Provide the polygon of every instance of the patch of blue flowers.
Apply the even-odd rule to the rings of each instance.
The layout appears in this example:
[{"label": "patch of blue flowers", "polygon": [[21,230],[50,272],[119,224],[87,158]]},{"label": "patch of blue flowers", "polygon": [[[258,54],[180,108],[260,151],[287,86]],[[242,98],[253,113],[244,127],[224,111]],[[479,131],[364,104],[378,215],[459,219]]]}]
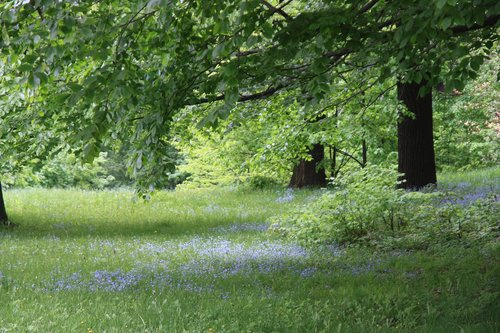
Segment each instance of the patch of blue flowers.
[{"label": "patch of blue flowers", "polygon": [[234,223],[226,226],[219,226],[214,228],[210,228],[209,230],[210,232],[219,233],[228,233],[251,232],[263,232],[267,230],[270,224],[266,223]]},{"label": "patch of blue flowers", "polygon": [[[472,192],[459,191],[458,193],[447,196],[441,203],[443,204],[447,204],[464,206],[468,206],[472,204],[481,199],[484,199],[494,195],[495,201],[499,201],[500,197],[496,193],[496,188],[486,187],[481,187]],[[457,190],[463,190],[467,188],[467,183],[461,183],[457,185]]]},{"label": "patch of blue flowers", "polygon": [[[139,290],[149,290],[153,292],[164,290],[182,290],[192,292],[213,292],[218,282],[237,276],[245,278],[282,273],[299,278],[307,279],[318,275],[347,274],[355,276],[372,272],[379,272],[382,259],[361,264],[342,266],[329,264],[325,267],[319,267],[316,258],[321,257],[321,262],[328,261],[343,254],[344,250],[333,244],[314,249],[307,249],[297,244],[269,240],[257,241],[247,244],[220,237],[195,237],[185,242],[166,241],[157,243],[134,241],[129,244],[119,244],[124,248],[128,246],[136,248],[129,255],[137,262],[130,270],[118,269],[102,269],[87,273],[78,272],[63,276],[60,271],[54,272],[53,277],[42,285],[42,289],[49,292],[79,290],[117,292]],[[114,248],[118,245],[114,241],[103,240],[91,243],[90,247]],[[178,258],[188,258],[179,262]],[[395,252],[395,256],[404,255]]]},{"label": "patch of blue flowers", "polygon": [[279,203],[285,203],[293,201],[294,198],[294,194],[293,189],[289,188],[284,192],[284,194],[276,199],[276,202]]},{"label": "patch of blue flowers", "polygon": [[144,289],[154,291],[169,289],[180,289],[193,292],[200,292],[212,290],[212,286],[202,285],[198,285],[187,280],[175,279],[165,270],[160,270],[153,272],[149,272],[138,269],[133,269],[129,271],[118,270],[97,270],[89,275],[85,275],[80,272],[71,274],[69,276],[54,278],[44,285],[43,290],[50,292],[61,291],[74,291],[82,290],[95,291],[118,292],[134,290],[142,286]]},{"label": "patch of blue flowers", "polygon": [[[258,241],[247,245],[222,238],[204,238],[196,237],[188,241],[180,243],[169,242],[157,243],[142,243],[132,255],[139,253],[143,255],[157,254],[151,262],[137,263],[135,268],[127,271],[121,269],[109,270],[97,270],[90,274],[84,274],[78,272],[62,277],[59,273],[44,285],[43,289],[47,291],[58,291],[83,290],[117,292],[139,288],[144,288],[153,290],[172,289],[179,289],[196,292],[208,291],[213,289],[213,283],[236,275],[249,276],[253,274],[271,274],[277,272],[284,272],[305,278],[310,277],[317,273],[318,268],[306,265],[305,261],[311,256],[311,252],[298,245],[274,241]],[[91,247],[101,246],[110,247],[114,246],[113,242],[102,241],[93,243]],[[169,259],[187,255],[193,258],[185,262],[179,263]],[[329,251],[324,255],[335,255],[338,253]],[[199,285],[192,281],[200,281]]]}]

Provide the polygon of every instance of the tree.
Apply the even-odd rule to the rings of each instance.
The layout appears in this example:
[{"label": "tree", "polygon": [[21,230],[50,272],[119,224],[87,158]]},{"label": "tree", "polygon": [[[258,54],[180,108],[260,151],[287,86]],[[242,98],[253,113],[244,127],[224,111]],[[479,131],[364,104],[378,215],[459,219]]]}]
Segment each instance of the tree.
[{"label": "tree", "polygon": [[325,147],[321,144],[315,144],[309,149],[309,153],[312,159],[303,159],[299,160],[298,164],[294,167],[291,179],[289,185],[289,187],[299,188],[311,186],[326,186],[327,182],[326,179],[325,168],[321,164],[324,158],[324,153]]},{"label": "tree", "polygon": [[401,183],[401,187],[406,188],[421,188],[430,184],[436,184],[437,180],[436,175],[435,154],[434,149],[433,134],[432,93],[428,92],[423,96],[419,95],[420,91],[426,87],[425,83],[403,83],[399,82],[397,87],[398,97],[407,108],[410,115],[402,116],[398,124],[398,171],[404,174],[404,178],[405,182]]},{"label": "tree", "polygon": [[1,183],[0,184],[0,225],[7,225],[9,222],[7,214],[5,207],[3,196],[3,193]]},{"label": "tree", "polygon": [[[355,73],[361,77],[366,70],[378,71],[377,81],[367,77],[354,94],[344,94],[343,100],[355,98],[377,83],[395,79],[399,81],[400,98],[409,110],[405,117],[419,117],[419,111],[413,107],[428,99],[431,87],[444,81],[449,89],[460,88],[469,77],[474,77],[496,41],[500,4],[494,0],[455,1],[437,0],[430,3],[415,0],[390,2],[373,0],[362,3],[350,1],[285,1],[280,3],[263,0],[187,1],[152,0],[145,1],[59,2],[41,0],[27,2],[5,1],[0,4],[2,33],[1,51],[3,74],[0,83],[11,97],[0,107],[4,112],[17,103],[22,112],[40,116],[39,127],[63,135],[63,141],[86,158],[96,157],[101,146],[114,140],[131,141],[129,168],[132,174],[147,174],[143,187],[154,184],[168,171],[176,168],[170,143],[172,119],[179,110],[195,105],[214,104],[205,115],[208,123],[227,117],[237,103],[263,99],[285,92],[306,92],[312,97],[305,110],[312,110],[333,92],[338,78],[345,73]],[[417,120],[412,124],[416,130],[405,130],[407,122],[403,117],[401,131],[400,170],[408,174],[405,187],[415,187],[434,182],[435,169],[431,162],[424,173],[413,173],[411,161],[421,154],[420,160],[432,161],[431,149],[417,150],[419,126],[428,126],[429,122]],[[420,93],[404,93],[417,86]],[[17,116],[11,112],[3,120]]]}]

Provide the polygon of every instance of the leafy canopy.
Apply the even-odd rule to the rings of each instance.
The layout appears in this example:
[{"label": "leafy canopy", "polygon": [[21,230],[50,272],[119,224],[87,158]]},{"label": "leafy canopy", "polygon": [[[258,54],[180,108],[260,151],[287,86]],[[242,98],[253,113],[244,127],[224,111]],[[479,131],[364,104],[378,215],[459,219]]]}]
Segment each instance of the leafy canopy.
[{"label": "leafy canopy", "polygon": [[[500,4],[494,0],[376,1],[267,1],[263,0],[185,1],[152,0],[148,1],[91,1],[11,0],[0,3],[0,97],[0,138],[2,145],[10,148],[4,154],[26,152],[42,155],[54,150],[67,149],[75,150],[90,160],[98,155],[100,147],[125,144],[130,148],[129,169],[132,174],[147,174],[148,183],[175,167],[175,150],[170,146],[172,121],[179,111],[204,112],[203,125],[226,117],[238,102],[252,101],[287,92],[305,100],[308,112],[334,92],[342,74],[351,73],[359,78],[352,94],[339,95],[341,99],[353,98],[378,83],[396,77],[403,81],[428,82],[429,87],[444,80],[448,89],[461,88],[469,77],[474,77],[496,41]],[[213,105],[207,109],[199,107],[206,104]],[[364,76],[368,69],[372,74]]]}]

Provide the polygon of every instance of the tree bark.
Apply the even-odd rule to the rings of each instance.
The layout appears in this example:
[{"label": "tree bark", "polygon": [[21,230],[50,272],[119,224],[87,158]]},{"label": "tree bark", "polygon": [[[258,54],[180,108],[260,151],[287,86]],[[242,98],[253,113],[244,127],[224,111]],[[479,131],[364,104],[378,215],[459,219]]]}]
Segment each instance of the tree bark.
[{"label": "tree bark", "polygon": [[0,225],[8,225],[8,218],[5,207],[3,196],[2,187],[0,182]]},{"label": "tree bark", "polygon": [[367,165],[367,144],[366,139],[363,138],[362,143],[362,168],[365,168]]},{"label": "tree bark", "polygon": [[314,144],[312,148],[309,152],[312,158],[312,159],[308,161],[303,159],[299,161],[299,162],[294,168],[291,180],[290,179],[289,187],[294,188],[312,187],[319,186],[326,186],[327,183],[325,169],[322,167],[318,167],[324,158],[324,146],[321,144]]},{"label": "tree bark", "polygon": [[436,184],[436,171],[435,156],[433,140],[433,131],[432,114],[433,110],[432,101],[432,91],[423,96],[419,96],[419,92],[426,82],[416,83],[406,83],[398,82],[397,87],[398,98],[406,106],[411,116],[401,115],[398,125],[398,168],[399,172],[404,174],[404,182],[400,184],[400,188],[413,189],[419,189],[427,185]]}]

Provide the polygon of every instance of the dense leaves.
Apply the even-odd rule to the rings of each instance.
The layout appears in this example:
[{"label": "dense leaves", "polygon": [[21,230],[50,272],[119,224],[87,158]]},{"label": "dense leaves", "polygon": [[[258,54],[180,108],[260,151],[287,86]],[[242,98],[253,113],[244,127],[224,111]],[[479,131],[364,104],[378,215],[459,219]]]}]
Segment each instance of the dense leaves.
[{"label": "dense leaves", "polygon": [[[147,184],[175,168],[175,154],[170,146],[172,121],[177,113],[189,106],[222,101],[207,110],[195,107],[188,110],[204,115],[201,124],[214,123],[228,116],[238,102],[256,100],[287,91],[308,107],[315,106],[331,96],[343,101],[351,99],[375,84],[397,76],[405,81],[428,82],[429,87],[444,80],[447,89],[462,88],[467,78],[474,77],[495,41],[499,7],[496,1],[436,1],[429,4],[418,1],[371,1],[365,4],[342,1],[333,3],[325,1],[290,1],[279,4],[255,0],[221,1],[170,1],[162,0],[140,1],[58,2],[39,0],[35,1],[5,1],[0,4],[2,33],[0,70],[2,74],[0,111],[3,129],[0,136],[7,146],[37,147],[34,152],[25,148],[3,153],[11,156],[19,151],[39,155],[68,146],[89,160],[97,156],[102,147],[125,144],[130,148],[128,166],[132,175],[146,174]],[[357,83],[345,93],[337,92],[337,85],[345,73],[351,73]],[[306,109],[309,119],[315,107]]]}]

